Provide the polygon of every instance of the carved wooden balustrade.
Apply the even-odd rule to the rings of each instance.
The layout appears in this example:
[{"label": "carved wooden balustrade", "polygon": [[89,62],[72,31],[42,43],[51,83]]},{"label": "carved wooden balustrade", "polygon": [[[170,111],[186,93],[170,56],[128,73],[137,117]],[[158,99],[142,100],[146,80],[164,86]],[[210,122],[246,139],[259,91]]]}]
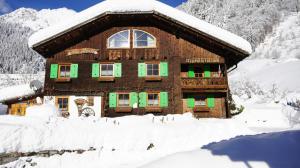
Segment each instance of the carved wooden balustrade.
[{"label": "carved wooden balustrade", "polygon": [[219,78],[181,78],[181,84],[182,88],[187,89],[199,89],[197,88],[204,89],[227,89],[227,83],[226,78],[222,77],[217,77]]}]

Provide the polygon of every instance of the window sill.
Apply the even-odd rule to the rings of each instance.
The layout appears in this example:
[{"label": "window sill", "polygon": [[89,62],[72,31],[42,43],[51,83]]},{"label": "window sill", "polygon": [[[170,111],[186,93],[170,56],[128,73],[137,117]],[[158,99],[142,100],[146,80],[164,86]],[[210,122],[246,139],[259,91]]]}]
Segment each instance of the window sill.
[{"label": "window sill", "polygon": [[160,81],[163,79],[159,76],[146,76],[145,79],[147,81]]},{"label": "window sill", "polygon": [[132,107],[116,107],[115,110],[115,112],[132,112]]},{"label": "window sill", "polygon": [[105,82],[110,82],[115,80],[115,78],[113,77],[100,77],[99,76],[98,81],[102,82],[100,81]]},{"label": "window sill", "polygon": [[162,109],[159,107],[145,107],[146,112],[162,112]]},{"label": "window sill", "polygon": [[71,80],[71,78],[59,78],[55,79],[55,82],[70,82]]},{"label": "window sill", "polygon": [[198,106],[200,107],[194,107],[193,111],[196,112],[209,112],[210,110],[210,108],[208,107],[204,107]]}]

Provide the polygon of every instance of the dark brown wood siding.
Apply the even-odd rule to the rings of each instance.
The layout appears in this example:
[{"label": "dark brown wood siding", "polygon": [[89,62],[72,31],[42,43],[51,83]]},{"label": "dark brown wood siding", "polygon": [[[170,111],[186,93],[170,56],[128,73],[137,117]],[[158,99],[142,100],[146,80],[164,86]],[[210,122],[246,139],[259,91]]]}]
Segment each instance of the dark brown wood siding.
[{"label": "dark brown wood siding", "polygon": [[[100,32],[89,38],[59,52],[54,55],[47,58],[45,84],[45,95],[76,95],[81,96],[96,95],[100,95],[104,96],[106,101],[109,92],[122,91],[133,91],[137,92],[146,91],[167,91],[169,94],[169,107],[164,109],[162,114],[177,113],[182,113],[182,99],[181,78],[180,76],[182,59],[191,58],[214,58],[222,60],[222,57],[199,46],[170,33],[156,27],[142,26],[136,26],[132,27],[113,27]],[[127,29],[138,29],[143,30],[155,36],[157,40],[157,44],[156,48],[140,48],[136,49],[132,48],[128,49],[107,49],[107,38],[115,33]],[[163,77],[162,81],[150,82],[138,77],[138,63],[151,60],[162,61],[167,61],[169,66],[169,73],[168,77]],[[95,63],[105,61],[118,62],[122,63],[122,78],[116,78],[114,82],[99,82],[91,77],[92,63]],[[78,78],[73,79],[69,82],[59,83],[52,79],[50,79],[50,63],[76,63],[79,65]],[[67,51],[73,49],[79,49],[82,48],[88,48],[99,49],[98,54],[83,54],[67,56]],[[217,110],[222,111],[216,115],[205,115],[205,117],[226,117],[223,106],[216,106]],[[105,112],[105,116],[119,116],[125,114],[117,113],[113,109],[108,109],[106,104],[107,111]],[[142,109],[134,109],[131,114],[143,114],[146,112]]]}]

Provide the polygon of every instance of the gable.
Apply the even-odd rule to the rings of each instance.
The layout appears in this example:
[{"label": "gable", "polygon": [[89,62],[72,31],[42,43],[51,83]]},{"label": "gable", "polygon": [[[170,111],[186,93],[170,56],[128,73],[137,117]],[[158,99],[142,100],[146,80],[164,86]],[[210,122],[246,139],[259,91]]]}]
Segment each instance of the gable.
[{"label": "gable", "polygon": [[[99,37],[93,40],[92,45],[89,40],[98,35],[114,27],[119,28],[123,28],[136,26],[141,27],[154,27],[159,31],[167,32],[169,34],[179,41],[187,41],[192,49],[198,47],[217,55],[224,57],[229,65],[230,66],[238,62],[242,59],[246,57],[246,55],[240,51],[233,48],[229,47],[222,43],[197,32],[175,23],[158,15],[152,14],[108,14],[96,20],[79,28],[73,30],[55,38],[45,43],[33,48],[38,52],[45,57],[48,57],[67,49],[73,46],[77,46],[79,48],[98,48],[103,50],[106,46],[106,41],[101,41],[102,38],[106,39],[107,36],[103,37]],[[171,48],[165,50],[169,50],[173,47],[173,50],[177,52],[176,47],[180,47],[178,42],[175,46],[170,46]],[[159,38],[167,38],[169,37],[163,36]]]},{"label": "gable", "polygon": [[48,28],[40,31],[31,36],[29,40],[29,46],[34,48],[45,43],[65,34],[75,29],[83,27],[87,24],[89,24],[102,17],[113,14],[152,14],[173,22],[175,24],[180,25],[188,29],[190,29],[200,34],[207,36],[207,37],[220,42],[231,48],[233,48],[238,51],[245,55],[249,55],[252,51],[251,46],[248,42],[240,37],[233,34],[227,31],[212,25],[176,9],[157,1],[153,0],[128,0],[124,1],[120,0],[106,0],[96,5],[81,12],[76,16],[74,20]]}]

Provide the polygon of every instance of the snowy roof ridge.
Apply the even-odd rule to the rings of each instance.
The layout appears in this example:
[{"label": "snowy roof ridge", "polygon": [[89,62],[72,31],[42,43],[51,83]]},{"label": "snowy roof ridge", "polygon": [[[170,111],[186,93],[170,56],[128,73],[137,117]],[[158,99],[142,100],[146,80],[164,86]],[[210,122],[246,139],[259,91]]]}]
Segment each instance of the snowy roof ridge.
[{"label": "snowy roof ridge", "polygon": [[73,18],[77,18],[69,21],[58,24],[39,31],[35,33],[30,37],[28,41],[28,45],[32,48],[40,44],[50,40],[64,33],[88,22],[92,21],[102,15],[108,13],[136,12],[146,13],[151,12],[155,12],[169,17],[188,26],[196,29],[223,42],[228,44],[239,49],[245,53],[248,54],[252,53],[252,48],[250,43],[241,37],[223,29],[206,22],[184,12],[160,2],[156,0],[106,0],[93,6],[76,14]]},{"label": "snowy roof ridge", "polygon": [[30,89],[30,84],[23,84],[21,85],[17,85],[4,88],[0,89],[0,103],[2,102],[9,101],[14,99],[18,99],[22,100],[22,98],[29,97],[35,95],[36,93],[31,87]]}]

